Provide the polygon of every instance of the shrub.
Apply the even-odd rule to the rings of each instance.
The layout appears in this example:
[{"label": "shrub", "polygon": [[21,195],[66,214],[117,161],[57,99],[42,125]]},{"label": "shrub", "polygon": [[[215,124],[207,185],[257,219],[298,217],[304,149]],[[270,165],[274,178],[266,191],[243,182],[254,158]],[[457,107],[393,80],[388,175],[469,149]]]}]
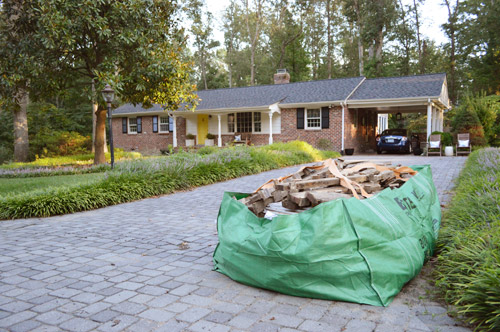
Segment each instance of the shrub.
[{"label": "shrub", "polygon": [[452,146],[453,144],[453,138],[451,134],[446,132],[444,132],[435,131],[431,133],[433,134],[431,135],[441,135],[441,142],[442,146]]},{"label": "shrub", "polygon": [[487,330],[496,331],[500,330],[500,180],[500,149],[489,148],[476,151],[471,154],[458,180],[455,195],[450,204],[449,210],[445,211],[438,246],[440,251],[436,269],[437,279],[436,283],[442,290],[446,301],[457,306],[459,313],[463,314],[469,322],[477,324],[479,330]]},{"label": "shrub", "polygon": [[195,139],[195,135],[189,133],[186,135],[186,139]]},{"label": "shrub", "polygon": [[82,154],[90,152],[92,142],[90,136],[83,136],[77,132],[57,131],[53,131],[45,129],[41,129],[30,141],[30,148],[32,156],[49,157]]},{"label": "shrub", "polygon": [[220,149],[218,147],[210,146],[204,146],[197,150],[197,153],[200,154],[211,154],[216,152]]},{"label": "shrub", "polygon": [[206,138],[209,139],[214,139],[217,137],[213,134],[209,133],[207,133]]},{"label": "shrub", "polygon": [[330,140],[323,138],[322,138],[318,140],[317,144],[317,148],[321,150],[333,150],[333,144]]},{"label": "shrub", "polygon": [[475,110],[466,103],[464,103],[456,109],[455,115],[452,121],[452,128],[454,133],[470,133],[471,137],[471,141],[472,145],[479,146],[485,146],[487,142],[485,136],[484,130],[480,120]]},{"label": "shrub", "polygon": [[340,156],[337,152],[324,152],[316,150],[306,143],[296,141],[288,143],[277,143],[269,146],[259,147],[243,147],[220,149],[210,154],[195,154],[182,152],[166,157],[159,157],[140,160],[131,160],[117,163],[114,170],[107,171],[104,180],[90,185],[71,188],[54,190],[36,195],[32,194],[27,194],[0,199],[0,219],[38,217],[70,213],[98,208],[162,194],[167,194],[177,190],[187,189],[191,187],[208,184],[282,167]]}]

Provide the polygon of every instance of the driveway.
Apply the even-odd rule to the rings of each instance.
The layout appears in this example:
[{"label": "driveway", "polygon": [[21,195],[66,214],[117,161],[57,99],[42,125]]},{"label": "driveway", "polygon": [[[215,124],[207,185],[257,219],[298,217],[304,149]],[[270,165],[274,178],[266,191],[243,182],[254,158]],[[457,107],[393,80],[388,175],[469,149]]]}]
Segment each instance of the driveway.
[{"label": "driveway", "polygon": [[[292,167],[241,178],[170,195],[70,215],[38,219],[29,219],[0,222],[0,331],[123,331],[174,331],[181,330],[204,331],[293,331],[470,331],[446,315],[443,305],[428,299],[432,288],[425,277],[418,277],[408,284],[387,308],[295,297],[242,285],[212,270],[212,254],[217,242],[215,221],[223,191],[250,192],[269,179],[290,173],[299,167]],[[353,156],[348,159],[389,160],[398,165],[431,164],[436,185],[443,204],[449,200],[448,192],[465,161],[466,157],[419,157],[395,155]]]}]

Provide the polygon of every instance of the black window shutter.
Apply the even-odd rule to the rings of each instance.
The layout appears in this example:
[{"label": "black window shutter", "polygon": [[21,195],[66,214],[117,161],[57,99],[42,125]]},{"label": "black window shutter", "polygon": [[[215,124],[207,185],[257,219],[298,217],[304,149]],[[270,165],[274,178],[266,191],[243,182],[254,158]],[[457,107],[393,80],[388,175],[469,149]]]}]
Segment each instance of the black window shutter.
[{"label": "black window shutter", "polygon": [[137,117],[137,133],[142,133],[142,117]]},{"label": "black window shutter", "polygon": [[329,127],[329,107],[322,107],[321,112],[321,117],[322,119],[321,124],[322,122],[321,127],[323,129],[328,129]]},{"label": "black window shutter", "polygon": [[127,125],[127,119],[128,118],[124,117],[122,119],[122,133],[126,133],[128,132]]},{"label": "black window shutter", "polygon": [[158,116],[154,116],[152,117],[153,129],[152,127],[153,133],[157,133],[158,131]]},{"label": "black window shutter", "polygon": [[304,129],[304,108],[297,108],[297,129]]}]

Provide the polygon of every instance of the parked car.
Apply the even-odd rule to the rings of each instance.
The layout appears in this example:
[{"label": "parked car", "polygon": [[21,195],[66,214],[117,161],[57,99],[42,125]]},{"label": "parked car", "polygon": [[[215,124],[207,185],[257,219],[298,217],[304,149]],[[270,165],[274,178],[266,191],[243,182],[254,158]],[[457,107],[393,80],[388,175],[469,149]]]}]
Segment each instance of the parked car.
[{"label": "parked car", "polygon": [[383,131],[381,135],[376,137],[377,143],[377,153],[380,154],[384,151],[389,152],[412,153],[412,146],[410,141],[408,137],[407,129],[388,129]]}]

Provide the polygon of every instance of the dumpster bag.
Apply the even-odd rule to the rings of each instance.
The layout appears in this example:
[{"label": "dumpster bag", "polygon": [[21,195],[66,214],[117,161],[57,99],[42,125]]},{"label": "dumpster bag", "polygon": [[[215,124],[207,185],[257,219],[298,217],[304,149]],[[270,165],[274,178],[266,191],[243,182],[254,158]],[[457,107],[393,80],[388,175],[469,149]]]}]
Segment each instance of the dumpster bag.
[{"label": "dumpster bag", "polygon": [[387,306],[406,283],[418,274],[427,258],[433,254],[441,219],[440,205],[429,165],[410,167],[419,172],[400,188],[392,190],[388,188],[368,199],[344,198],[323,203],[311,209],[292,215],[278,215],[271,220],[257,217],[243,204],[237,200],[249,194],[228,192],[224,193],[217,220],[219,242],[213,257],[214,269],[241,283],[296,296],[353,302],[381,306]]}]

